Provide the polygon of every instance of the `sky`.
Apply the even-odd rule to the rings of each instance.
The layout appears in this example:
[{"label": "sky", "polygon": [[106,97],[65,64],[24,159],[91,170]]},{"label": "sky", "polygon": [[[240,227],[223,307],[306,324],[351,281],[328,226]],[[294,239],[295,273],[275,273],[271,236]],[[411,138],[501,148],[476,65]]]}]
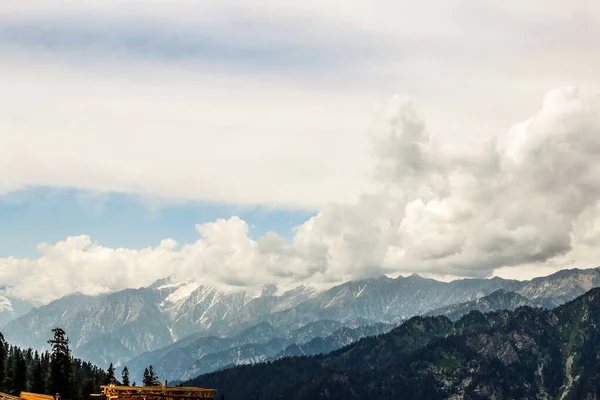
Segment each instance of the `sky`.
[{"label": "sky", "polygon": [[10,285],[14,296],[46,302],[74,292],[97,294],[146,285],[172,273],[233,291],[292,281],[327,285],[384,274],[419,274],[444,279],[498,276],[525,280],[564,268],[598,266],[595,250],[600,240],[599,168],[600,136],[600,54],[596,51],[600,34],[600,5],[595,1],[403,1],[308,1],[291,4],[268,0],[254,2],[174,0],[44,1],[2,0],[0,8],[0,284]]}]

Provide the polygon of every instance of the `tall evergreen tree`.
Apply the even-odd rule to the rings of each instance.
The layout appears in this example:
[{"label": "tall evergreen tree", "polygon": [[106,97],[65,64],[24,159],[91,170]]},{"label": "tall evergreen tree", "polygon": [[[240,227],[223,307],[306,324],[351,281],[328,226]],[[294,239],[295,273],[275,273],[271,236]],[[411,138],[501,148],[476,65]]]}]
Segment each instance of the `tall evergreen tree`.
[{"label": "tall evergreen tree", "polygon": [[[31,349],[21,349],[15,346],[10,346],[5,342],[0,333],[0,364],[3,378],[0,382],[0,391],[17,395],[22,391],[55,395],[57,393],[56,388],[52,388],[52,377],[61,370],[56,365],[60,357],[54,357],[55,346],[60,348],[62,343],[62,353],[66,353],[64,347],[66,339],[66,351],[68,355],[68,340],[63,336],[63,340],[52,340],[57,342],[53,349],[52,355],[47,351],[41,354]],[[66,360],[70,365],[65,374],[70,385],[65,391],[59,392],[64,400],[88,400],[90,394],[96,392],[106,380],[107,376],[106,372],[88,362],[84,362],[78,359],[73,359],[69,356]]]},{"label": "tall evergreen tree", "polygon": [[6,343],[4,338],[1,332],[0,333],[0,388],[4,389],[3,384],[4,379],[5,375],[5,365],[7,353],[6,355]]},{"label": "tall evergreen tree", "polygon": [[34,351],[30,348],[28,348],[25,352],[24,350],[25,361],[26,361],[29,366],[33,360]]},{"label": "tall evergreen tree", "polygon": [[4,370],[4,378],[2,384],[3,390],[10,394],[15,394],[14,389],[13,379],[14,373],[13,374],[15,360],[14,357],[14,347],[11,346],[6,353],[7,353]]},{"label": "tall evergreen tree", "polygon": [[145,368],[143,375],[143,380],[142,382],[143,386],[151,386],[151,381],[148,368]]},{"label": "tall evergreen tree", "polygon": [[85,399],[89,399],[91,394],[94,393],[97,389],[94,382],[93,378],[87,378],[84,382],[82,389],[82,398]]},{"label": "tall evergreen tree", "polygon": [[151,380],[151,385],[149,386],[158,386],[159,384],[158,377],[155,373],[151,364],[149,367],[149,373]]},{"label": "tall evergreen tree", "polygon": [[59,393],[62,399],[67,400],[71,398],[72,380],[72,363],[69,346],[69,341],[65,331],[61,328],[55,328],[51,331],[55,334],[53,338],[47,342],[51,344],[52,352],[50,358],[50,371],[47,385],[50,393],[54,394]]},{"label": "tall evergreen tree", "polygon": [[12,370],[13,376],[12,380],[13,382],[13,392],[17,395],[26,390],[27,386],[27,365],[25,355],[19,348],[15,348],[14,357],[13,372]]},{"label": "tall evergreen tree", "polygon": [[38,393],[44,393],[44,374],[41,360],[36,350],[34,357],[31,378],[31,382],[29,387],[31,392]]},{"label": "tall evergreen tree", "polygon": [[146,386],[157,386],[158,384],[158,378],[155,373],[151,364],[149,367],[145,369],[143,379],[143,385]]},{"label": "tall evergreen tree", "polygon": [[130,382],[128,368],[125,366],[122,372],[122,385],[125,386],[130,386]]},{"label": "tall evergreen tree", "polygon": [[116,383],[115,371],[114,367],[112,363],[111,362],[107,371],[107,378],[105,383],[108,384],[112,384]]}]

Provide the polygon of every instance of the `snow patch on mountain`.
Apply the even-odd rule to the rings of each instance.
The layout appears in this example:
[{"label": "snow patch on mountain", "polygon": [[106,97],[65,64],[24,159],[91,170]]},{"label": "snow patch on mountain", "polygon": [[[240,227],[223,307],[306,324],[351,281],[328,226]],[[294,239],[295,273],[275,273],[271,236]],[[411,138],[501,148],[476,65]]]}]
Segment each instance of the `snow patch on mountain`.
[{"label": "snow patch on mountain", "polygon": [[190,282],[186,282],[178,284],[172,284],[173,286],[178,288],[168,296],[166,297],[165,302],[170,303],[177,303],[186,299],[197,289],[202,285],[198,284],[200,283],[188,281]]},{"label": "snow patch on mountain", "polygon": [[0,295],[0,312],[7,312],[11,313],[15,311],[14,310],[12,303],[10,299],[4,296]]},{"label": "snow patch on mountain", "polygon": [[13,296],[11,287],[4,285],[0,285],[0,327],[4,326],[16,318],[27,313],[36,307],[40,305],[39,303],[20,299],[20,298]]}]

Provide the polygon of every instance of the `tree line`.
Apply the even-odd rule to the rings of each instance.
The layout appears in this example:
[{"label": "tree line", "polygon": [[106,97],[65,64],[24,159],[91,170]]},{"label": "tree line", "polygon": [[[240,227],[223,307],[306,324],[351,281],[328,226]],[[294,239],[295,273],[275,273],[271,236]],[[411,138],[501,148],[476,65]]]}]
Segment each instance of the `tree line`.
[{"label": "tree line", "polygon": [[[107,383],[112,383],[116,385],[129,386],[137,386],[136,382],[130,383],[129,372],[127,367],[125,366],[122,371],[121,380],[116,379],[114,367],[112,363],[109,366],[107,373]],[[158,386],[160,385],[158,377],[154,371],[153,367],[151,364],[149,367],[145,368],[143,376],[143,386]]]},{"label": "tree line", "polygon": [[25,350],[7,343],[0,332],[0,391],[17,396],[23,391],[53,395],[59,393],[64,400],[78,400],[89,399],[90,394],[98,391],[99,386],[106,381],[107,374],[99,367],[71,356],[68,339],[64,330],[56,328],[52,330],[54,337],[48,341],[51,347],[51,351],[39,352],[30,348]]},{"label": "tree line", "polygon": [[[7,343],[0,332],[0,391],[17,396],[23,391],[52,395],[59,394],[62,400],[88,400],[91,394],[99,391],[101,385],[114,384],[130,386],[129,375],[127,367],[123,369],[120,382],[115,376],[115,370],[111,362],[107,372],[88,362],[72,357],[66,332],[61,328],[54,328],[52,339],[48,340],[50,351],[39,352],[30,348],[25,350]],[[144,370],[143,386],[159,386],[159,381],[151,365]],[[137,386],[134,381],[131,386]]]}]

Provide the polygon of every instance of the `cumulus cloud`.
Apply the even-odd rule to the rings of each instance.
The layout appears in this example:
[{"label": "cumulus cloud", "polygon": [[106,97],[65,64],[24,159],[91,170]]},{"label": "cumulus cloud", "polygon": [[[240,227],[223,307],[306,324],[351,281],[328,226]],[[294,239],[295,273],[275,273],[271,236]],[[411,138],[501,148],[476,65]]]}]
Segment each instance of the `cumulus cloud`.
[{"label": "cumulus cloud", "polygon": [[[546,97],[541,110],[525,122],[516,126],[507,134],[495,140],[496,145],[484,145],[476,155],[454,154],[440,150],[425,136],[423,125],[416,122],[410,106],[401,105],[382,129],[390,139],[384,150],[381,164],[388,172],[388,200],[394,205],[389,215],[399,221],[391,228],[396,236],[389,246],[383,265],[390,268],[413,269],[460,275],[489,275],[494,268],[544,261],[568,252],[580,238],[573,227],[578,217],[596,207],[600,183],[597,178],[600,166],[596,160],[600,142],[600,109],[597,99],[585,99],[573,87],[550,92]],[[397,119],[404,121],[399,128]]]},{"label": "cumulus cloud", "polygon": [[240,289],[293,280],[333,283],[386,273],[420,273],[449,276],[488,276],[495,273],[515,277],[514,266],[526,267],[525,277],[535,271],[544,272],[579,263],[595,263],[593,250],[600,242],[600,102],[598,98],[582,96],[574,87],[548,92],[539,111],[504,134],[468,151],[451,151],[436,143],[428,134],[426,125],[407,98],[393,97],[373,126],[371,136],[377,163],[375,171],[377,190],[363,194],[355,204],[331,204],[296,229],[290,242],[271,232],[256,240],[250,239],[248,223],[236,217],[195,226],[200,237],[196,242],[180,246],[171,239],[164,239],[157,247],[139,250],[105,248],[87,236],[70,237],[56,244],[40,244],[37,259],[0,258],[0,280],[14,286],[18,295],[47,301],[71,292],[102,293],[144,284],[173,273],[213,285]]}]

